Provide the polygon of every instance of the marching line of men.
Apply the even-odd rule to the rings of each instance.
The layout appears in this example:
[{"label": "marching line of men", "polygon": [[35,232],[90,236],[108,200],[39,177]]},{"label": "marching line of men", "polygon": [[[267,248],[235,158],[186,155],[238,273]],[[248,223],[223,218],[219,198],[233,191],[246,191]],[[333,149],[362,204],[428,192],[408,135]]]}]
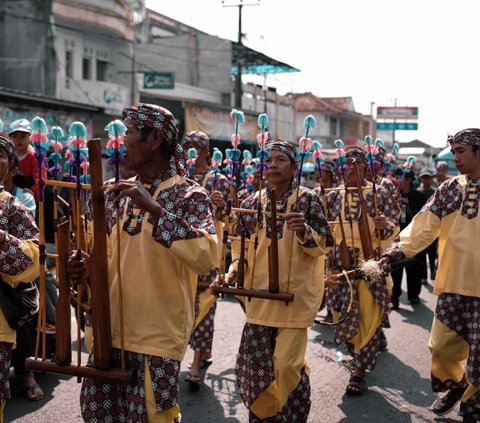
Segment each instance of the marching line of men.
[{"label": "marching line of men", "polygon": [[[480,411],[480,387],[478,345],[478,289],[474,283],[480,261],[474,245],[478,224],[480,165],[480,129],[462,130],[450,139],[457,166],[463,175],[445,181],[399,236],[398,194],[379,177],[375,186],[367,180],[367,165],[362,147],[347,147],[344,183],[328,193],[325,205],[314,191],[296,185],[296,147],[291,143],[274,139],[268,141],[265,177],[269,189],[275,188],[279,217],[275,223],[264,214],[250,213],[235,221],[231,250],[232,262],[224,278],[229,283],[236,280],[240,256],[239,235],[257,239],[245,245],[245,286],[267,289],[269,268],[268,253],[272,232],[277,234],[280,291],[294,293],[294,301],[287,307],[283,302],[258,298],[245,303],[246,320],[235,368],[239,392],[253,422],[294,421],[307,422],[311,402],[309,368],[305,360],[308,330],[313,324],[324,295],[325,255],[333,256],[333,272],[338,273],[358,267],[364,259],[377,259],[388,274],[392,263],[425,250],[438,236],[439,242],[439,265],[435,290],[439,297],[429,346],[432,352],[432,383],[434,391],[448,391],[431,406],[436,415],[447,414],[461,399],[463,421],[477,421]],[[187,133],[182,147],[173,115],[163,107],[144,103],[124,109],[122,118],[127,128],[125,143],[127,151],[123,167],[136,174],[134,178],[106,186],[107,204],[106,222],[112,256],[121,245],[122,260],[120,269],[110,262],[109,277],[114,364],[120,365],[122,344],[126,350],[127,368],[133,370],[136,378],[128,385],[84,378],[81,391],[81,411],[84,421],[181,422],[178,396],[180,365],[189,343],[195,354],[187,381],[201,385],[200,367],[210,362],[216,299],[206,290],[196,292],[197,278],[218,283],[219,253],[225,205],[231,192],[228,178],[209,178],[209,137],[198,131]],[[335,320],[335,342],[346,344],[353,357],[347,395],[361,395],[366,391],[365,374],[375,368],[391,306],[391,280],[389,276],[373,282],[358,277],[329,288],[327,302]],[[7,259],[10,248],[22,249],[22,264],[15,267],[5,259],[1,271],[2,279],[13,285],[26,280],[25,272],[36,268],[35,253],[36,233],[17,234],[4,218],[0,223],[0,251]],[[74,285],[86,283],[90,257],[73,253],[68,264],[69,277]],[[245,198],[240,207],[244,209],[271,211],[270,190],[262,189]],[[5,353],[2,360],[3,402],[8,398],[8,363],[13,339],[5,335],[0,343]],[[186,177],[185,146],[197,149],[195,182]],[[122,275],[124,298],[124,340],[120,340],[118,297],[119,271]],[[9,165],[11,140],[2,135],[0,146],[6,169]],[[371,240],[372,252],[363,251],[366,233]],[[116,235],[115,225],[121,225],[120,240]],[[461,362],[468,358],[466,370]],[[449,263],[455,261],[455,273]]]}]

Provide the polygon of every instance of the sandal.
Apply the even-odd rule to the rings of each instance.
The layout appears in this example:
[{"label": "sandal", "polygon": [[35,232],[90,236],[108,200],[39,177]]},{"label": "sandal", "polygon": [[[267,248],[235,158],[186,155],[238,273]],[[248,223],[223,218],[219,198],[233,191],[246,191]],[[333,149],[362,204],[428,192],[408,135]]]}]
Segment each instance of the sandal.
[{"label": "sandal", "polygon": [[194,385],[196,386],[200,386],[202,384],[202,380],[200,376],[200,375],[193,374],[189,372],[185,379],[185,381],[189,382]]},{"label": "sandal", "polygon": [[365,379],[357,376],[351,376],[349,383],[346,388],[346,393],[349,395],[356,396],[364,394],[366,391],[366,384]]},{"label": "sandal", "polygon": [[27,387],[25,393],[28,400],[33,401],[38,401],[44,398],[44,393],[39,384],[35,383],[34,385]]}]

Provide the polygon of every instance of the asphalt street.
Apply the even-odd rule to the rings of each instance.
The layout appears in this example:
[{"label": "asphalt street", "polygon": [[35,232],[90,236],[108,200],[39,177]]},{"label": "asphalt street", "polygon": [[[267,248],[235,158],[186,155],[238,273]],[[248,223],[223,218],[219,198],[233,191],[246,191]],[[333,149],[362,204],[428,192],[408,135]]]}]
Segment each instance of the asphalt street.
[{"label": "asphalt street", "polygon": [[[368,392],[360,397],[348,397],[344,393],[349,376],[347,368],[349,357],[347,352],[333,343],[332,328],[316,325],[310,330],[307,360],[311,368],[312,406],[308,423],[355,423],[359,422],[388,423],[427,422],[449,423],[462,421],[455,411],[443,418],[437,417],[428,409],[437,396],[430,390],[430,355],[427,345],[435,301],[431,286],[423,286],[421,295],[422,303],[413,307],[403,300],[400,310],[391,312],[392,328],[385,330],[389,343],[387,351],[381,354],[376,370],[367,376]],[[203,372],[204,385],[194,391],[184,379],[188,371],[187,366],[193,355],[189,349],[182,365],[182,377],[180,401],[184,423],[248,423],[248,414],[237,392],[234,370],[235,357],[245,319],[242,309],[233,298],[219,299],[215,323],[216,327],[213,352],[213,364]],[[42,401],[30,402],[25,398],[20,378],[12,377],[13,399],[8,402],[5,415],[7,422],[46,422],[51,423],[82,422],[79,406],[79,385],[75,378],[46,374],[37,377],[46,395]]]}]

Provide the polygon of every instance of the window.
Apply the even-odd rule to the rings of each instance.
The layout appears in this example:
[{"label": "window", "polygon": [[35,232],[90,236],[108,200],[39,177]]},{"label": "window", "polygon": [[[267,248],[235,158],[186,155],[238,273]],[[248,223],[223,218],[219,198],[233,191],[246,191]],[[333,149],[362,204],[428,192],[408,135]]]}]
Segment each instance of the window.
[{"label": "window", "polygon": [[108,79],[107,71],[108,71],[109,64],[108,62],[103,60],[97,59],[96,64],[96,76],[98,81],[107,81]]},{"label": "window", "polygon": [[82,67],[83,71],[82,75],[84,80],[90,80],[91,78],[91,59],[89,58],[85,58],[84,56],[83,61],[83,65]]},{"label": "window", "polygon": [[73,52],[68,50],[65,53],[65,74],[66,78],[73,78]]}]

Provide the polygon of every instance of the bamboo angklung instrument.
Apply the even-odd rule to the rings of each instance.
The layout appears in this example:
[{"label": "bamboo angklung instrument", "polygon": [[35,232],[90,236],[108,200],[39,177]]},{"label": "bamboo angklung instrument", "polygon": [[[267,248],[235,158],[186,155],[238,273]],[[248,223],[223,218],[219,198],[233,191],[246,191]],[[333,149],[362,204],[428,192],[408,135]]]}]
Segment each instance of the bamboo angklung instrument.
[{"label": "bamboo angklung instrument", "polygon": [[374,258],[374,251],[371,236],[370,227],[368,221],[368,217],[364,197],[363,195],[362,184],[358,170],[358,164],[355,158],[353,162],[355,170],[356,183],[357,183],[360,207],[360,215],[358,221],[358,228],[360,236],[361,243],[363,255],[364,260],[366,260]]},{"label": "bamboo angklung instrument", "polygon": [[269,292],[274,293],[279,293],[279,272],[278,249],[277,224],[276,207],[276,191],[274,187],[273,189],[269,190],[269,194],[271,207],[271,215],[270,219],[271,235],[271,241],[268,250],[269,278]]},{"label": "bamboo angklung instrument", "polygon": [[[237,272],[237,283],[236,287],[225,286],[224,274],[219,279],[219,284],[215,284],[209,285],[215,294],[223,294],[241,296],[245,296],[249,300],[252,298],[258,298],[283,301],[288,305],[294,298],[294,294],[287,292],[279,292],[278,273],[278,247],[272,246],[269,247],[269,291],[256,289],[252,285],[244,289],[245,255],[245,235],[240,235],[240,260],[238,266],[239,272]],[[250,270],[251,285],[255,276],[256,254],[258,246],[260,220],[263,220],[262,201],[262,190],[260,185],[258,197],[258,206],[257,210],[243,209],[234,209],[239,215],[239,220],[242,220],[242,213],[255,213],[257,217],[255,236],[253,243],[254,255],[252,266]],[[259,125],[261,132],[257,138],[260,149],[259,156],[260,162],[258,168],[262,179],[263,175],[265,155],[265,144],[269,134],[265,132],[268,120],[266,113],[259,116]],[[277,205],[272,203],[271,224],[276,230],[277,221],[276,210],[272,209]],[[232,144],[234,136],[237,147],[239,142],[238,133],[238,126],[235,133],[232,137]],[[228,237],[228,231],[223,239],[224,253]],[[234,153],[233,160],[239,160],[239,155]],[[226,227],[229,220],[228,212],[225,224]],[[222,264],[226,258],[222,255]],[[276,233],[275,235],[275,241],[277,241]],[[239,111],[234,115],[238,116]],[[230,208],[229,213],[232,208],[230,203]],[[276,263],[276,272],[275,267],[274,263]]]},{"label": "bamboo angklung instrument", "polygon": [[[90,161],[94,234],[94,243],[90,260],[90,282],[94,340],[93,345],[94,362],[92,367],[56,363],[29,358],[24,364],[27,370],[62,374],[99,379],[119,383],[125,383],[130,381],[132,377],[132,371],[122,369],[110,368],[110,363],[112,356],[111,329],[108,278],[107,243],[107,236],[105,222],[105,200],[103,187],[101,145],[99,139],[95,139],[88,142]],[[57,309],[57,326],[61,318],[70,323],[71,319],[70,309],[66,316],[58,313],[66,311],[65,302],[62,295],[61,307]],[[66,277],[66,272],[62,271],[62,266],[66,266],[65,255],[60,265],[61,276]],[[68,358],[64,358],[68,348],[63,347],[66,352],[62,357],[63,362],[68,363]],[[66,342],[63,338],[62,343]]]},{"label": "bamboo angklung instrument", "polygon": [[[377,138],[373,144],[371,136],[367,135],[365,138],[365,144],[364,148],[368,161],[367,167],[369,167],[372,181],[373,192],[374,206],[376,216],[380,215],[379,214],[378,205],[378,196],[376,186],[376,178],[375,163],[375,158],[379,151],[379,147],[383,147],[383,141]],[[381,236],[380,231],[376,229],[375,232],[378,241],[379,247],[379,254],[381,254]]]}]

